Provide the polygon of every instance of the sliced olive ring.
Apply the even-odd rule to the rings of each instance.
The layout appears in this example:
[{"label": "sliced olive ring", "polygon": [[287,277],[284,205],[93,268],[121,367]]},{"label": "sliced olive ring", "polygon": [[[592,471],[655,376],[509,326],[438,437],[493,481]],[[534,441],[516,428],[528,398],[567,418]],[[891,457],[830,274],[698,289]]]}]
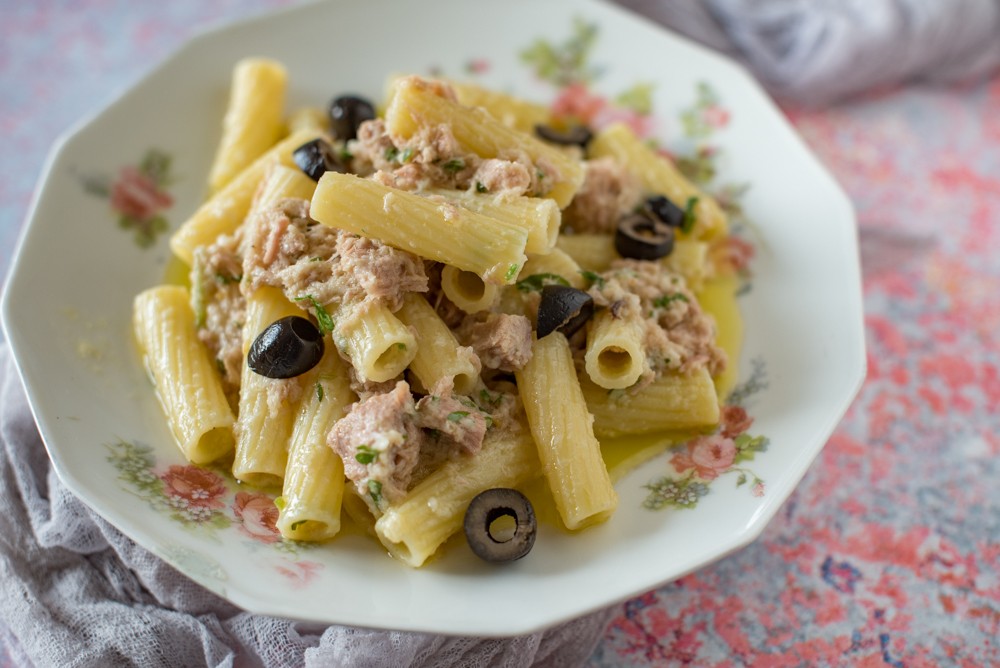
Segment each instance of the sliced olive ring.
[{"label": "sliced olive ring", "polygon": [[555,331],[559,331],[569,338],[584,325],[594,312],[594,304],[593,299],[588,293],[572,287],[557,285],[547,285],[542,288],[536,324],[537,337],[542,338]]},{"label": "sliced olive ring", "polygon": [[293,160],[300,170],[315,181],[319,181],[320,177],[327,171],[345,172],[344,168],[339,162],[331,145],[320,137],[300,146],[293,151]]},{"label": "sliced olive ring", "polygon": [[[464,517],[464,530],[469,546],[476,555],[488,562],[504,562],[516,560],[525,556],[533,547],[537,531],[537,523],[532,504],[521,492],[510,488],[493,488],[480,493],[470,502]],[[499,537],[494,535],[494,523],[502,517],[509,517],[513,519],[514,525],[512,534]]]},{"label": "sliced olive ring", "polygon": [[248,367],[257,374],[274,379],[284,379],[298,376],[312,369],[321,360],[324,350],[323,335],[312,322],[302,316],[287,316],[272,323],[251,343],[247,358]]},{"label": "sliced olive ring", "polygon": [[660,220],[656,220],[641,214],[630,214],[619,221],[615,234],[614,241],[615,249],[622,257],[643,260],[655,260],[669,255],[673,251],[675,234],[673,228]]},{"label": "sliced olive ring", "polygon": [[672,227],[679,228],[683,226],[685,217],[685,211],[664,195],[655,195],[647,198],[643,205],[643,210],[651,217],[659,220]]},{"label": "sliced olive ring", "polygon": [[357,137],[358,128],[365,121],[374,119],[376,115],[374,107],[371,102],[362,97],[354,95],[342,95],[331,101],[329,111],[331,130],[336,138],[346,141]]},{"label": "sliced olive ring", "polygon": [[535,127],[535,134],[542,139],[560,145],[577,145],[586,148],[593,137],[593,133],[585,126],[581,125],[576,125],[564,130],[560,130],[548,125],[538,124]]}]

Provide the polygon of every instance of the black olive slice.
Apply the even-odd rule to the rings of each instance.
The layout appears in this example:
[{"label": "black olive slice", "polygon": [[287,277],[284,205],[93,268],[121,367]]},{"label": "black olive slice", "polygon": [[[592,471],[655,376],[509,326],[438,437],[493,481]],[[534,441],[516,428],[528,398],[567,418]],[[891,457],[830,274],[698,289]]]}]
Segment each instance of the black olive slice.
[{"label": "black olive slice", "polygon": [[620,220],[616,229],[614,241],[616,251],[623,257],[642,260],[653,260],[667,256],[672,252],[674,244],[674,229],[665,223],[640,214],[631,214]]},{"label": "black olive slice", "polygon": [[291,378],[303,374],[315,366],[320,360],[324,351],[323,336],[313,323],[302,316],[288,316],[271,323],[252,343],[247,356],[248,367],[257,374],[270,378],[279,379]]},{"label": "black olive slice", "polygon": [[308,176],[315,181],[319,181],[320,177],[327,171],[345,172],[344,168],[337,159],[332,146],[323,139],[316,139],[302,145],[295,149],[292,155],[295,164]]},{"label": "black olive slice", "polygon": [[[508,488],[493,488],[480,493],[470,502],[464,517],[464,530],[469,546],[476,555],[489,562],[506,562],[522,558],[532,549],[537,531],[537,523],[532,505],[521,492]],[[513,521],[512,531],[509,525],[506,530],[496,525],[503,518],[509,518],[508,525]]]},{"label": "black olive slice", "polygon": [[679,228],[683,226],[685,215],[685,211],[668,198],[662,195],[655,195],[647,198],[644,203],[643,208],[650,216],[663,222],[672,227]]},{"label": "black olive slice", "polygon": [[336,98],[331,102],[329,109],[329,115],[331,123],[331,129],[335,137],[342,140],[356,139],[358,128],[364,121],[375,119],[376,115],[374,107],[367,99],[354,95],[344,95]]},{"label": "black olive slice", "polygon": [[575,288],[557,285],[547,285],[542,288],[536,325],[537,338],[542,338],[554,331],[560,331],[568,338],[581,328],[593,314],[594,308],[593,299],[588,293]]},{"label": "black olive slice", "polygon": [[578,125],[573,126],[565,130],[560,130],[550,126],[539,124],[534,127],[537,136],[547,141],[562,145],[577,145],[586,148],[587,144],[591,141],[593,134],[586,126]]}]

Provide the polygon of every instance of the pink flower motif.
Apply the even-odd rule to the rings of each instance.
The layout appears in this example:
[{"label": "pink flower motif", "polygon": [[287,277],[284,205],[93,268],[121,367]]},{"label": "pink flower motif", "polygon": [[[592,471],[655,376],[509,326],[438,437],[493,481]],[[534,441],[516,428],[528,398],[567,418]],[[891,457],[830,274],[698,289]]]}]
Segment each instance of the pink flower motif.
[{"label": "pink flower motif", "polygon": [[488,59],[482,58],[476,58],[468,61],[467,60],[466,67],[467,72],[471,74],[482,74],[490,70],[491,65]]},{"label": "pink flower motif", "polygon": [[551,109],[554,116],[559,117],[571,117],[582,123],[590,125],[595,117],[609,104],[604,97],[594,94],[583,84],[576,83],[568,86],[563,89],[553,103]]},{"label": "pink flower motif", "polygon": [[292,587],[296,589],[301,589],[315,579],[319,570],[324,567],[320,562],[304,561],[294,562],[286,562],[275,566],[275,570],[281,575],[289,579]]},{"label": "pink flower motif", "polygon": [[162,210],[172,206],[173,198],[167,193],[161,190],[153,180],[134,166],[123,167],[120,173],[119,178],[112,186],[110,198],[112,208],[121,215],[141,221],[149,220]]},{"label": "pink flower motif", "polygon": [[702,111],[702,117],[705,123],[711,127],[718,129],[726,126],[730,119],[730,112],[715,104],[706,107]]},{"label": "pink flower motif", "polygon": [[722,248],[723,258],[733,269],[734,271],[741,272],[748,270],[751,262],[755,254],[755,247],[749,242],[736,236],[729,236],[726,239]]},{"label": "pink flower motif", "polygon": [[226,486],[222,478],[213,472],[191,465],[173,465],[160,477],[164,484],[164,493],[188,507],[211,508],[222,508],[220,498],[226,491]]},{"label": "pink flower motif", "polygon": [[735,405],[727,405],[722,407],[721,413],[722,435],[729,438],[734,438],[749,429],[753,422],[753,418],[749,416],[743,407]]},{"label": "pink flower motif", "polygon": [[685,449],[675,454],[671,459],[671,463],[679,473],[693,468],[697,475],[704,480],[712,480],[729,469],[733,463],[737,452],[736,446],[732,440],[719,434],[715,434],[707,436],[700,436],[688,442]]},{"label": "pink flower motif", "polygon": [[238,528],[249,537],[265,543],[274,543],[281,540],[281,535],[276,526],[279,512],[272,498],[264,494],[239,492],[234,499],[233,511],[240,523]]},{"label": "pink flower motif", "polygon": [[615,123],[624,123],[635,133],[637,137],[644,138],[652,134],[654,122],[651,116],[641,114],[629,108],[608,106],[602,109],[592,117],[590,124],[592,128],[599,129]]},{"label": "pink flower motif", "polygon": [[759,481],[755,484],[754,484],[751,490],[751,494],[755,497],[760,497],[764,496],[765,492],[765,484],[763,481]]}]

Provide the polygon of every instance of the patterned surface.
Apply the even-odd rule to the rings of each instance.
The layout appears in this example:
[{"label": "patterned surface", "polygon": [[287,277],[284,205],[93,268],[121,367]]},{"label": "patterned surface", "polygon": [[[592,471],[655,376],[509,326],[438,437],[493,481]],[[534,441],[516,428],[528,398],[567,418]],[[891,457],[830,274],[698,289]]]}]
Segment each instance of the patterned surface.
[{"label": "patterned surface", "polygon": [[[963,90],[910,89],[884,93],[837,108],[817,111],[786,109],[807,141],[838,178],[856,203],[861,223],[870,374],[858,400],[797,491],[756,543],[711,567],[624,604],[587,666],[743,666],[857,665],[870,666],[1000,665],[1000,421],[1000,349],[995,332],[1000,330],[1000,267],[993,256],[1000,248],[1000,78],[990,83]],[[51,142],[75,120],[96,109],[170,51],[199,25],[286,3],[279,0],[143,3],[90,0],[72,3],[0,3],[0,124],[7,148],[0,157],[0,266],[4,274],[36,179]],[[0,667],[23,665],[14,646],[0,654]]]}]

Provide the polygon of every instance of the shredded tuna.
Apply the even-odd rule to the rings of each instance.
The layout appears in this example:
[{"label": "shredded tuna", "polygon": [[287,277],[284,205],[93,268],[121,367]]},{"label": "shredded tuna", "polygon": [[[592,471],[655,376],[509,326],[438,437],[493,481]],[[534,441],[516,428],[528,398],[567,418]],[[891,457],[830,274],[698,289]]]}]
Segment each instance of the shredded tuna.
[{"label": "shredded tuna", "polygon": [[725,352],[715,344],[715,323],[711,316],[703,311],[682,277],[667,270],[661,263],[635,260],[616,260],[589,291],[595,301],[595,305],[609,308],[616,317],[641,321],[645,334],[647,370],[639,382],[639,387],[649,383],[663,370],[674,369],[687,373],[697,368],[707,367],[712,376],[720,373],[727,364]]},{"label": "shredded tuna", "polygon": [[416,256],[373,240],[320,224],[310,218],[308,213],[309,201],[287,199],[264,211],[250,224],[243,263],[245,277],[244,288],[247,295],[263,285],[280,287],[291,300],[300,300],[307,295],[321,305],[334,303],[383,302],[392,310],[397,310],[405,292],[425,292],[427,283],[422,261]]},{"label": "shredded tuna", "polygon": [[215,358],[222,373],[224,389],[233,402],[239,387],[242,364],[242,333],[246,304],[240,288],[243,272],[238,236],[224,236],[219,237],[212,245],[199,247],[195,251],[191,275],[193,307],[196,314],[199,338]]},{"label": "shredded tuna", "polygon": [[577,233],[613,233],[619,219],[626,213],[633,210],[640,203],[642,192],[638,179],[611,157],[606,157],[584,162],[585,180],[568,207],[563,212],[563,222],[566,227]]},{"label": "shredded tuna", "polygon": [[457,330],[456,335],[463,344],[471,346],[479,358],[484,368],[512,372],[523,367],[531,359],[532,329],[531,322],[525,316],[500,313],[482,312],[466,317]]}]

